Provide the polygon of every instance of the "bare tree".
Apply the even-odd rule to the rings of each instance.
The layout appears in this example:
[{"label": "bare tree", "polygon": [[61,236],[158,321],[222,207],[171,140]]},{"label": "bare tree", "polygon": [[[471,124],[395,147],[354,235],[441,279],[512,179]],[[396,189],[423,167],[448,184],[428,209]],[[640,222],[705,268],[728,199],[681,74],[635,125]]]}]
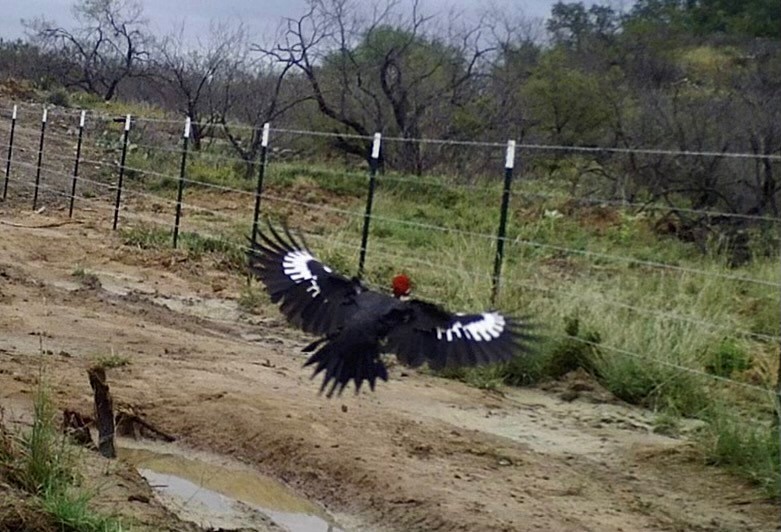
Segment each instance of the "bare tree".
[{"label": "bare tree", "polygon": [[481,111],[484,118],[483,129],[474,132],[474,137],[485,137],[494,131],[503,133],[505,137],[523,140],[529,132],[530,126],[536,125],[528,115],[528,105],[523,101],[521,89],[528,81],[539,64],[542,51],[541,45],[544,29],[542,19],[528,18],[521,11],[510,14],[493,6],[486,13],[486,22],[490,35],[490,40],[496,48],[496,53],[492,54],[489,76],[485,88],[487,105],[482,106]]},{"label": "bare tree", "polygon": [[223,95],[236,72],[245,66],[246,56],[246,32],[242,24],[234,26],[224,23],[212,23],[209,37],[204,41],[197,39],[192,44],[186,41],[184,23],[161,43],[155,62],[155,75],[169,90],[169,98],[174,101],[169,105],[192,119],[193,149],[200,150],[203,137],[211,134],[214,126],[221,121],[224,115]]},{"label": "bare tree", "polygon": [[146,47],[149,41],[142,6],[137,0],[77,0],[72,9],[77,25],[76,29],[68,30],[42,18],[24,22],[32,40],[48,52],[62,58],[64,64],[69,66],[62,74],[61,83],[68,87],[77,87],[110,101],[115,97],[118,86],[124,79],[138,74],[148,55]]},{"label": "bare tree", "polygon": [[[302,80],[291,79],[292,63],[278,65],[273,57],[262,54],[246,64],[244,69],[234,71],[229,82],[225,82],[220,107],[220,122],[225,135],[238,155],[245,162],[245,176],[250,176],[261,147],[263,123],[274,122],[296,106],[310,98],[308,94],[301,91]],[[237,126],[234,121],[238,121],[241,125]]]},{"label": "bare tree", "polygon": [[[282,40],[272,48],[257,47],[285,65],[293,65],[308,82],[312,97],[321,113],[330,120],[335,132],[369,137],[375,130],[406,139],[395,152],[386,149],[385,156],[393,158],[400,169],[421,174],[425,163],[420,143],[416,139],[428,134],[446,138],[454,135],[448,119],[452,110],[466,104],[475,94],[472,84],[478,76],[481,60],[493,49],[481,40],[481,24],[457,30],[454,23],[444,30],[435,26],[433,18],[422,14],[416,0],[408,7],[397,1],[389,0],[365,14],[360,4],[351,0],[309,0],[309,10],[299,19],[288,19]],[[347,152],[368,157],[368,140],[358,141],[345,135],[337,137],[338,147]]]},{"label": "bare tree", "polygon": [[781,212],[779,203],[781,163],[768,157],[781,155],[781,105],[779,101],[781,94],[781,69],[778,65],[777,58],[781,50],[778,44],[768,44],[766,49],[762,47],[753,51],[753,59],[757,65],[746,75],[735,80],[733,89],[738,99],[735,112],[735,120],[730,124],[737,127],[738,133],[750,151],[760,157],[752,161],[750,171],[741,172],[740,186],[750,196],[750,200],[742,205],[743,210],[751,214],[778,216]]}]

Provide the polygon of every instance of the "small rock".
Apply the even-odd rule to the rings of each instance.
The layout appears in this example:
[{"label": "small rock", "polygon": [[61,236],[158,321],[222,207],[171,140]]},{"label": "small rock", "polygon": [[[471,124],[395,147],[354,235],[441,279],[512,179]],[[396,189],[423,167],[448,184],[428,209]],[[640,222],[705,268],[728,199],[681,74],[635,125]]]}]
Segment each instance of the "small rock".
[{"label": "small rock", "polygon": [[571,402],[578,398],[580,394],[579,393],[578,391],[572,390],[568,390],[560,394],[560,399],[567,402]]},{"label": "small rock", "polygon": [[594,391],[594,386],[587,382],[576,382],[571,385],[570,389],[575,392],[586,391]]},{"label": "small rock", "polygon": [[341,406],[341,410],[343,413],[347,413],[348,412],[348,408],[347,405],[342,404]]}]

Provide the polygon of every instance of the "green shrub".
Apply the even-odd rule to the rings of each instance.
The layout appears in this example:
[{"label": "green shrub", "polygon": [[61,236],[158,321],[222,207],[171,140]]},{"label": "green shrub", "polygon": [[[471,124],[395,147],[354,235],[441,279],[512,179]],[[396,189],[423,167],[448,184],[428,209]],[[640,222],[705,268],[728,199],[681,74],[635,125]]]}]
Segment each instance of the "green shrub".
[{"label": "green shrub", "polygon": [[735,371],[743,371],[749,368],[750,362],[748,355],[735,339],[731,338],[727,338],[722,340],[718,346],[707,354],[705,365],[705,369],[712,374],[727,378],[731,377]]},{"label": "green shrub", "polygon": [[269,304],[270,300],[264,288],[256,283],[254,283],[244,287],[240,295],[237,303],[240,309],[245,312],[254,313],[265,304]]},{"label": "green shrub", "polygon": [[[703,411],[708,405],[711,399],[701,377],[681,370],[677,368],[659,364],[650,364],[640,359],[616,354],[602,353],[602,361],[597,362],[598,379],[610,392],[626,402],[659,410],[668,410],[676,414],[691,417],[701,417]],[[609,362],[605,363],[605,357]]]},{"label": "green shrub", "polygon": [[47,103],[57,106],[69,108],[71,106],[69,93],[63,89],[57,89],[50,92],[49,93],[46,99]]},{"label": "green shrub", "polygon": [[130,358],[126,356],[116,354],[112,352],[113,353],[95,357],[94,364],[97,366],[102,367],[107,369],[123,367],[129,365],[131,362]]},{"label": "green shrub", "polygon": [[320,165],[305,165],[289,164],[279,164],[270,166],[269,179],[269,184],[289,186],[297,185],[304,187],[308,185],[342,196],[363,197],[367,190],[367,173],[349,172],[333,169]]},{"label": "green shrub", "polygon": [[579,318],[571,316],[565,319],[564,331],[566,336],[561,338],[552,348],[545,367],[545,373],[550,377],[558,378],[571,371],[582,368],[589,372],[594,372],[594,356],[596,355],[601,338],[598,332],[591,330],[582,331]]},{"label": "green shrub", "polygon": [[172,241],[172,237],[169,232],[158,227],[154,227],[142,225],[135,227],[121,230],[121,236],[125,245],[137,247],[143,249],[160,249],[171,246]]},{"label": "green shrub", "polygon": [[704,445],[708,464],[726,467],[759,485],[771,497],[777,497],[781,486],[781,467],[779,463],[779,435],[777,421],[768,419],[762,420],[736,415],[731,405],[716,403],[711,406],[707,414],[708,425],[699,437]]},{"label": "green shrub", "polygon": [[547,371],[550,351],[543,348],[538,348],[528,354],[524,354],[513,357],[505,366],[505,374],[504,379],[507,384],[516,386],[531,385],[539,382],[548,377]]}]

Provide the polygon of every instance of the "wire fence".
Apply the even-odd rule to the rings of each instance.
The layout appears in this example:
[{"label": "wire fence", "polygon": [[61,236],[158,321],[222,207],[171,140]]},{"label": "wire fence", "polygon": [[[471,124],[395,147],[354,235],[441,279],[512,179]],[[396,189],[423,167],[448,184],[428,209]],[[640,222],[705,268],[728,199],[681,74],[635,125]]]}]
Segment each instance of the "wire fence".
[{"label": "wire fence", "polygon": [[[673,363],[667,360],[650,357],[618,347],[567,334],[558,334],[556,338],[569,340],[648,363],[677,370],[710,380],[771,396],[775,395],[775,391],[770,388],[756,385],[706,372],[700,369]],[[170,230],[170,221],[162,220],[158,217],[136,212],[127,212],[122,215],[130,220]],[[359,245],[334,238],[311,233],[304,233],[305,238],[354,251],[361,249]],[[242,252],[248,252],[251,248],[217,233],[211,233],[206,230],[198,229],[198,234],[235,248]],[[78,196],[79,200],[89,204],[96,210],[104,211],[110,216],[114,209],[98,198]],[[668,319],[686,321],[690,321],[695,324],[718,328],[727,331],[726,327],[674,315],[665,315]],[[171,205],[172,201],[153,195],[138,193],[133,196]],[[48,185],[41,185],[41,187],[62,198],[70,198],[70,195]],[[780,338],[732,330],[736,334],[746,334],[762,340],[778,340]],[[410,258],[378,249],[377,254],[388,259]],[[223,213],[196,205],[189,204],[189,208],[218,215]],[[23,186],[32,187],[35,185],[27,180],[13,178],[12,180]],[[533,286],[521,283],[520,286],[547,291],[557,291],[547,287]],[[463,273],[480,275],[479,272],[444,267],[449,270]],[[426,261],[417,261],[423,265],[434,268],[441,268],[443,266]],[[382,291],[382,287],[370,282],[363,282],[372,288]],[[652,309],[631,308],[641,312],[657,312]],[[567,296],[574,296],[574,293],[563,293]]]},{"label": "wire fence", "polygon": [[[16,108],[6,122],[9,128],[8,139],[0,138],[0,167],[5,167],[3,200],[7,199],[9,189],[25,196],[32,192],[34,209],[40,192],[57,201],[69,201],[71,217],[75,205],[87,205],[112,217],[114,230],[121,223],[136,221],[173,232],[172,244],[175,248],[183,212],[201,213],[209,217],[188,222],[198,233],[245,252],[247,248],[219,231],[251,226],[253,240],[264,203],[293,207],[302,212],[339,216],[360,227],[360,243],[303,230],[306,237],[360,256],[357,271],[362,275],[367,254],[382,261],[414,264],[432,271],[444,271],[490,282],[492,302],[503,289],[511,287],[553,294],[565,301],[581,301],[583,294],[560,286],[501,276],[507,250],[519,248],[542,250],[559,255],[580,257],[592,263],[604,262],[628,265],[667,275],[699,277],[781,291],[780,281],[722,271],[524,238],[507,230],[512,195],[535,200],[573,201],[591,205],[604,205],[645,210],[672,210],[716,217],[731,217],[778,224],[781,218],[596,198],[585,198],[549,193],[512,190],[516,150],[612,151],[685,157],[700,156],[781,161],[781,156],[639,149],[623,150],[505,143],[426,139],[414,141],[466,146],[504,151],[502,183],[453,183],[430,177],[414,178],[392,175],[376,176],[383,142],[408,142],[412,139],[351,136],[371,143],[369,172],[343,172],[342,177],[356,190],[365,189],[365,207],[354,204],[329,205],[321,200],[274,193],[263,180],[276,163],[271,145],[272,135],[346,137],[337,133],[266,127],[261,148],[253,159],[215,153],[189,152],[190,122],[150,117],[117,117],[102,113],[57,113],[56,120],[73,122],[65,132],[46,130],[47,116],[37,117],[40,128],[35,128],[31,111],[24,113],[24,125]],[[497,231],[491,232],[374,213],[376,182],[481,192],[497,201]],[[385,224],[481,242],[484,249],[493,246],[493,270],[479,270],[461,265],[435,262],[371,237],[372,225]],[[744,329],[729,321],[721,322],[624,301],[602,294],[588,294],[591,303],[722,334],[770,344],[781,343],[780,335]],[[769,394],[778,393],[768,386],[762,386],[707,372],[700,368],[651,357],[623,348],[567,334],[559,337],[724,384]],[[193,160],[205,160],[220,164],[250,165],[256,179],[244,187],[196,178],[187,173]],[[237,195],[246,199],[238,215],[188,199],[186,191],[193,188]],[[176,199],[165,196],[165,188],[154,192],[137,183],[122,183],[125,175],[171,181],[178,185]],[[171,126],[165,133],[168,144],[146,142],[133,136],[133,128],[143,124]],[[138,155],[127,161],[129,145],[134,154],[144,153],[155,165],[161,160],[181,160],[179,174],[168,171],[167,166],[145,167]],[[96,132],[87,155],[82,151],[85,127]],[[82,176],[86,167],[93,173]]]}]

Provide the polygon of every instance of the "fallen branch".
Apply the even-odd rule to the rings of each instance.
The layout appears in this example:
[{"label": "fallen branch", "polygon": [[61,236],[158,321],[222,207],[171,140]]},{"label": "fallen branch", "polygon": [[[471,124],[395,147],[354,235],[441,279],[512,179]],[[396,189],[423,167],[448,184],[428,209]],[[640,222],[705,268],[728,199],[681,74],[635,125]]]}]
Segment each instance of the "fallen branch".
[{"label": "fallen branch", "polygon": [[21,224],[16,223],[3,220],[0,220],[0,225],[4,225],[18,228],[33,229],[39,229],[59,227],[66,225],[73,224],[81,224],[81,221],[71,220],[60,222],[54,222],[46,224],[33,226]]},{"label": "fallen branch", "polygon": [[141,437],[168,442],[176,441],[174,437],[156,428],[138,416],[132,413],[120,411],[116,416],[116,430],[119,435],[131,437],[135,439]]},{"label": "fallen branch", "polygon": [[76,411],[65,409],[63,412],[63,431],[71,437],[75,443],[82,445],[91,450],[97,450],[90,433],[89,424],[93,421],[87,416],[85,416]]}]

